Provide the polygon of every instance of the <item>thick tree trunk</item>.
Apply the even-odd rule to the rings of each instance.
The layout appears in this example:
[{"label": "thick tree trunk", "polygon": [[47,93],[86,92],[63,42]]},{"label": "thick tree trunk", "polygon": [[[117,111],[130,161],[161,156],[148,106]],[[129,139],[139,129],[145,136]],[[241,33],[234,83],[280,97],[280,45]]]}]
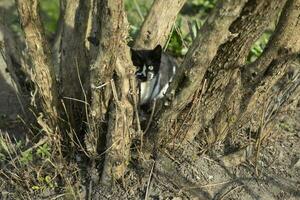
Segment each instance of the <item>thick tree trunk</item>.
[{"label": "thick tree trunk", "polygon": [[85,114],[82,101],[87,101],[86,97],[88,93],[85,83],[88,78],[88,70],[89,64],[85,47],[86,33],[89,9],[89,1],[75,0],[77,1],[69,0],[65,0],[65,8],[62,12],[62,18],[64,23],[61,26],[61,33],[60,40],[55,42],[60,43],[58,54],[60,60],[58,64],[60,72],[59,75],[58,73],[61,86],[60,89],[60,94],[66,107],[66,114],[68,119],[70,130],[79,133],[82,127],[82,119],[84,119]]},{"label": "thick tree trunk", "polygon": [[[179,78],[173,83],[176,87],[180,83],[171,106],[163,113],[158,122],[159,132],[158,140],[168,142],[178,137],[182,140],[192,140],[200,131],[206,138],[208,143],[213,143],[224,139],[230,131],[232,133],[238,130],[236,124],[241,124],[246,125],[246,121],[241,120],[242,116],[254,116],[250,113],[256,112],[260,107],[251,108],[246,114],[243,109],[247,104],[250,96],[244,97],[244,91],[248,91],[249,85],[242,86],[240,71],[245,63],[246,57],[253,43],[263,32],[268,24],[275,20],[276,15],[282,8],[285,3],[284,1],[266,1],[262,2],[249,0],[245,6],[240,2],[234,1],[240,10],[234,9],[237,15],[234,15],[231,9],[235,7],[232,1],[224,2],[215,13],[226,14],[226,6],[230,11],[230,20],[223,16],[218,20],[218,14],[211,15],[216,18],[214,20],[209,18],[200,31],[199,35],[186,57],[178,74]],[[281,74],[278,78],[274,73],[270,78],[273,82],[270,87],[274,85],[278,79],[285,71],[282,65]],[[251,87],[252,91],[257,91],[257,95],[261,97],[270,97],[270,94],[263,95],[259,88]],[[180,122],[177,116],[184,116],[187,111],[190,118]],[[210,25],[209,22],[218,21],[223,30],[219,30],[217,25]],[[194,110],[193,115],[189,115],[189,110]],[[216,39],[211,39],[216,31]],[[281,16],[287,15],[285,10]],[[259,113],[255,119],[261,118]],[[191,125],[188,126],[179,124],[183,123]],[[293,27],[296,22],[289,24]],[[294,33],[300,31],[293,29]],[[208,50],[215,47],[214,51]],[[196,92],[202,88],[202,92]],[[185,107],[191,102],[191,106]],[[258,22],[253,25],[253,21]],[[224,34],[226,32],[230,33],[228,35]],[[296,41],[297,41],[297,37],[293,37]],[[274,44],[271,39],[270,44]],[[292,20],[297,21],[295,17]],[[281,21],[278,26],[281,27]],[[294,8],[298,8],[294,4]],[[218,43],[215,45],[210,43]],[[290,58],[286,58],[291,62]],[[196,63],[198,59],[200,63]],[[196,44],[199,44],[198,49]],[[291,9],[289,12],[293,13]]]},{"label": "thick tree trunk", "polygon": [[[135,91],[134,82],[134,70],[131,64],[129,52],[126,42],[128,24],[125,13],[123,1],[119,2],[111,0],[107,0],[100,3],[101,17],[101,24],[99,36],[100,44],[100,48],[99,53],[91,70],[91,81],[92,97],[89,126],[90,132],[86,140],[89,146],[99,147],[99,144],[91,144],[96,141],[106,139],[106,146],[107,150],[102,175],[102,182],[105,184],[111,184],[111,181],[122,177],[128,163],[131,140],[133,132],[132,126],[133,122],[133,106],[129,99],[136,98],[129,91]],[[107,126],[107,132],[103,132],[103,121],[108,119]],[[93,152],[95,156],[98,152]],[[99,130],[102,131],[99,136]],[[114,72],[115,76],[113,77]]]},{"label": "thick tree trunk", "polygon": [[38,1],[34,0],[25,1],[21,1],[17,0],[16,2],[20,18],[23,31],[24,31],[26,44],[28,53],[31,59],[33,72],[32,79],[35,83],[39,98],[34,100],[40,101],[43,110],[43,114],[42,118],[46,119],[46,124],[40,121],[41,126],[48,131],[52,132],[56,132],[58,128],[58,113],[57,109],[58,103],[58,99],[57,84],[56,82],[54,66],[51,59],[51,55],[49,45],[46,39],[44,34],[42,25],[39,14],[39,10]]},{"label": "thick tree trunk", "polygon": [[175,87],[177,91],[171,104],[159,118],[158,124],[159,134],[158,139],[163,140],[165,136],[166,141],[168,141],[175,136],[169,132],[170,128],[176,120],[177,117],[186,106],[193,100],[193,96],[200,87],[201,90],[201,83],[203,80],[204,76],[212,61],[217,54],[219,46],[233,39],[236,35],[230,32],[229,28],[232,23],[239,17],[244,5],[247,2],[242,0],[240,1],[221,1],[217,8],[200,30],[197,37],[188,52],[184,61],[179,69],[174,81],[172,83],[170,88],[168,89],[170,93],[175,94]]}]

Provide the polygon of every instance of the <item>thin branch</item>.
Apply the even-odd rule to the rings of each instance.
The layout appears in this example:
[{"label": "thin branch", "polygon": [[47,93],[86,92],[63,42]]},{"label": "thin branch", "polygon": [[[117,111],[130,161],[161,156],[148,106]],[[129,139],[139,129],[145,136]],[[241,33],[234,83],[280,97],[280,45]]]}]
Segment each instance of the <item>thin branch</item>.
[{"label": "thin branch", "polygon": [[60,3],[59,5],[60,9],[59,14],[59,18],[57,22],[57,27],[52,45],[52,55],[53,61],[58,79],[62,78],[59,76],[61,76],[59,72],[60,72],[61,53],[61,48],[62,38],[64,27],[64,18],[66,10],[66,0],[61,0],[59,1]]}]

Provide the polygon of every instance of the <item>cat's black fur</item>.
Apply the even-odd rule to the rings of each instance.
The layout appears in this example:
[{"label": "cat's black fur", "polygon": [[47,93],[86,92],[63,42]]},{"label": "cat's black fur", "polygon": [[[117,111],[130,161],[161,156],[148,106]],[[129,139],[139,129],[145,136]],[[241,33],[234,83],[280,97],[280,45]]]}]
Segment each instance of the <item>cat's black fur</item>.
[{"label": "cat's black fur", "polygon": [[144,49],[140,50],[131,49],[131,56],[133,64],[136,68],[136,77],[139,81],[140,95],[140,105],[144,105],[149,103],[153,100],[157,99],[162,98],[166,91],[176,71],[177,65],[174,59],[169,55],[163,52],[162,47],[159,45],[154,48],[155,49],[147,50]]}]

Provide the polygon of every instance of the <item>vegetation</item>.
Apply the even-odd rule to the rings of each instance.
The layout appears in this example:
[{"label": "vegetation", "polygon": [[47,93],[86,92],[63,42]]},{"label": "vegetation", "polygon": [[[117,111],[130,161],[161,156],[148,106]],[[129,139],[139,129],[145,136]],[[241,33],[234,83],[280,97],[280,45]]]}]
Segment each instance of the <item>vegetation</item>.
[{"label": "vegetation", "polygon": [[[169,159],[161,152],[179,152],[184,150],[189,144],[198,141],[202,153],[210,151],[215,144],[229,145],[231,149],[238,149],[242,146],[254,145],[258,153],[262,143],[268,136],[268,129],[272,124],[273,117],[288,100],[299,85],[297,80],[282,84],[288,75],[291,63],[298,63],[299,43],[292,49],[288,39],[282,42],[280,34],[291,34],[280,29],[284,26],[289,28],[292,17],[277,22],[278,15],[293,6],[297,0],[269,1],[266,11],[267,19],[261,16],[261,1],[249,0],[254,4],[248,4],[241,0],[235,2],[211,0],[187,0],[174,21],[170,19],[167,23],[173,24],[166,39],[142,38],[151,40],[149,44],[161,43],[170,54],[176,57],[181,67],[167,94],[169,98],[158,103],[155,108],[160,111],[151,114],[151,124],[140,124],[135,87],[128,46],[136,48],[142,27],[154,19],[146,19],[154,1],[144,0],[125,0],[124,5],[127,17],[116,1],[106,0],[94,10],[81,0],[64,10],[64,22],[70,22],[74,27],[60,23],[60,0],[40,0],[41,28],[39,20],[32,11],[38,10],[33,6],[26,6],[36,0],[22,1],[16,0],[20,15],[6,23],[15,36],[24,36],[27,50],[24,58],[16,59],[24,69],[24,76],[31,77],[20,83],[21,92],[31,95],[31,105],[24,101],[33,114],[26,122],[28,130],[25,140],[14,141],[6,134],[0,134],[0,190],[7,191],[7,198],[18,197],[22,199],[49,197],[68,199],[92,198],[96,185],[115,187],[116,184],[126,188],[125,174],[133,168],[151,169],[151,174],[155,165],[148,162],[163,163],[161,171],[168,175],[173,169]],[[284,53],[285,59],[270,50],[264,51],[266,46]],[[222,8],[236,11],[230,16],[217,10]],[[277,99],[273,98],[279,86],[285,92]],[[212,20],[220,20],[222,25],[206,22],[208,18]],[[77,13],[72,11],[71,6],[80,8]],[[191,158],[196,160],[200,155],[194,153]],[[255,15],[249,15],[246,9],[252,10]],[[45,29],[45,39],[39,31]],[[269,107],[265,108],[264,102],[269,102]],[[91,15],[98,21],[89,20]],[[27,26],[26,16],[31,20]],[[25,44],[20,40],[19,48]],[[127,30],[127,19],[130,26]],[[263,57],[265,51],[268,56]],[[294,29],[299,30],[296,24]],[[92,38],[92,42],[86,38]],[[239,20],[244,17],[245,21]]]},{"label": "vegetation", "polygon": [[[167,50],[178,57],[179,56],[184,56],[192,42],[192,38],[196,37],[198,29],[203,25],[206,19],[207,15],[214,7],[216,3],[216,0],[189,0],[182,11],[177,17],[176,23],[174,25],[169,42],[167,45]],[[133,40],[139,31],[139,29],[153,1],[145,0],[125,0],[125,6],[127,13],[128,20],[130,25],[130,30],[131,42]],[[50,36],[54,34],[56,29],[58,17],[59,17],[59,0],[41,0],[41,7],[43,20],[46,32],[46,34]],[[254,45],[249,53],[248,60],[252,62],[262,53],[264,47],[265,47],[272,32],[268,31],[270,32],[264,34]],[[129,45],[133,43],[129,42]]]}]

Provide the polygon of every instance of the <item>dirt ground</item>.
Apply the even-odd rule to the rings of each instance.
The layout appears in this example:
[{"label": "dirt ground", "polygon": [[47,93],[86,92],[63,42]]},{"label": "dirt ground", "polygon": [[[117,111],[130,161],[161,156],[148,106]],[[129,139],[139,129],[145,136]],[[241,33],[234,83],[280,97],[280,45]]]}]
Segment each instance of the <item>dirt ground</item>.
[{"label": "dirt ground", "polygon": [[[300,105],[297,105],[291,110],[279,115],[276,120],[276,125],[272,128],[271,135],[263,144],[256,159],[246,159],[248,153],[252,151],[250,146],[243,148],[236,152],[225,155],[224,151],[225,147],[221,145],[214,147],[207,153],[203,154],[197,140],[184,148],[168,152],[160,152],[156,161],[150,160],[147,166],[140,167],[138,161],[132,160],[129,166],[129,171],[121,182],[116,184],[114,188],[107,188],[103,186],[92,185],[89,192],[83,187],[83,194],[91,193],[91,199],[149,199],[158,200],[171,199],[175,200],[188,199],[208,199],[223,200],[227,199],[238,200],[250,200],[254,199],[277,200],[293,200],[300,199]],[[1,93],[0,104],[1,112],[0,129],[20,138],[26,132],[18,124],[16,120],[16,112],[21,111],[16,96],[9,86],[1,83],[0,88]]]},{"label": "dirt ground", "polygon": [[148,170],[137,168],[133,161],[131,167],[132,171],[126,175],[122,184],[116,184],[115,188],[96,187],[94,190],[93,199],[146,199],[161,200],[166,199],[179,200],[183,199],[248,200],[256,199],[271,200],[293,200],[300,199],[300,110],[298,105],[295,110],[280,115],[276,120],[276,126],[272,127],[271,135],[262,146],[259,154],[253,159],[243,160],[251,146],[225,156],[224,157],[223,145],[215,148],[205,154],[201,154],[198,142],[195,142],[184,149],[171,154],[170,153],[162,152],[156,162],[149,161]]}]

